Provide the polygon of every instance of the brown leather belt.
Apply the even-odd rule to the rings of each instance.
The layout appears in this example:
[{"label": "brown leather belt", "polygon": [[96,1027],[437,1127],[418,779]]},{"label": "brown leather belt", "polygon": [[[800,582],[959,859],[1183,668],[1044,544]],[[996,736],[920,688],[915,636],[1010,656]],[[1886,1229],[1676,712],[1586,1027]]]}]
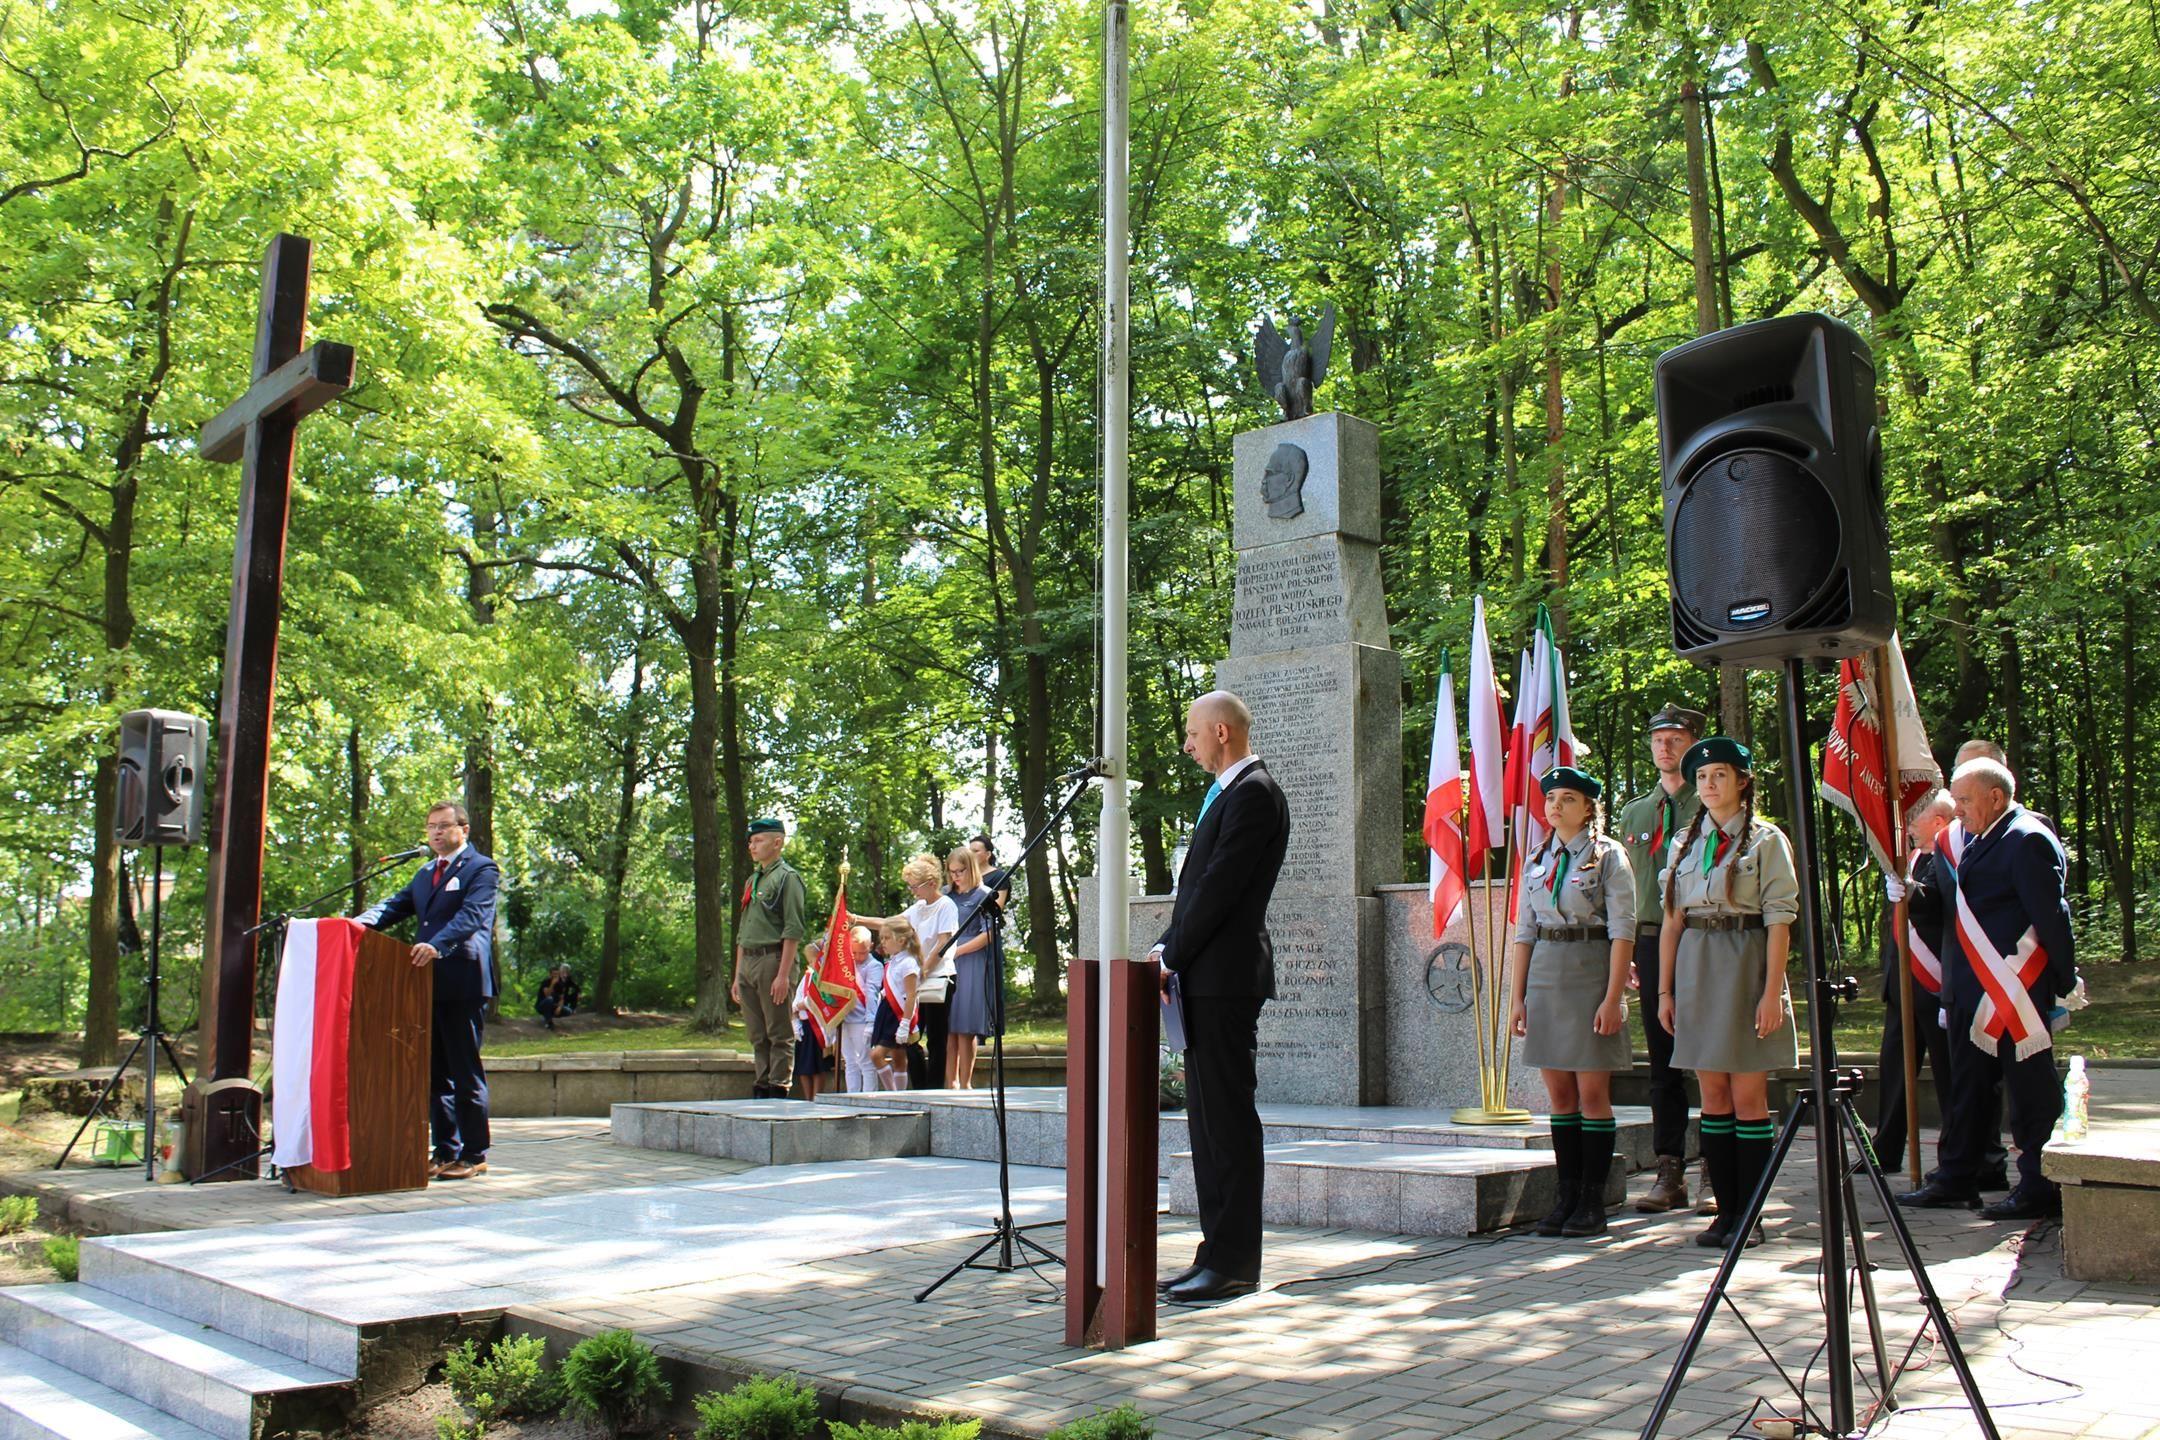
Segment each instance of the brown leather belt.
[{"label": "brown leather belt", "polygon": [[1685,916],[1686,928],[1717,932],[1733,932],[1766,928],[1761,914],[1699,914],[1691,912]]},{"label": "brown leather belt", "polygon": [[1592,940],[1603,941],[1609,939],[1608,930],[1600,925],[1554,926],[1538,925],[1535,933],[1539,940],[1549,940],[1559,942],[1576,942]]}]

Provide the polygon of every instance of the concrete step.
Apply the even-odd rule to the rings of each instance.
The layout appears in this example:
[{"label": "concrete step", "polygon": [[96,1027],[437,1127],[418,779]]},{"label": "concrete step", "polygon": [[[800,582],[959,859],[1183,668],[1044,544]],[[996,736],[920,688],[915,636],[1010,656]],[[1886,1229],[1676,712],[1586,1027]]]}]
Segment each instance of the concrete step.
[{"label": "concrete step", "polygon": [[[1316,1141],[1424,1147],[1551,1152],[1551,1126],[1542,1114],[1525,1124],[1501,1126],[1458,1125],[1449,1111],[1399,1106],[1341,1107],[1262,1104],[1259,1109],[1265,1140],[1270,1146]],[[929,1153],[943,1157],[995,1161],[996,1135],[988,1090],[891,1092],[820,1097],[819,1106],[922,1111],[929,1116]],[[1009,1157],[1013,1163],[1062,1168],[1065,1162],[1065,1092],[1061,1089],[1010,1090],[1006,1108]],[[1655,1160],[1649,1111],[1641,1107],[1618,1107],[1615,1171],[1650,1168]],[[1170,1177],[1175,1156],[1190,1149],[1184,1112],[1167,1112],[1159,1117],[1158,1175]],[[1688,1149],[1694,1150],[1692,1121]]]},{"label": "concrete step", "polygon": [[794,1100],[764,1099],[618,1104],[611,1109],[610,1130],[614,1143],[639,1148],[690,1153],[775,1166],[930,1155],[931,1129],[928,1115],[921,1107],[858,1107]]},{"label": "concrete step", "polygon": [[182,1268],[185,1256],[154,1259],[127,1249],[127,1236],[115,1239],[86,1241],[81,1248],[81,1281],[87,1287],[210,1327],[229,1336],[340,1376],[359,1374],[361,1327]]},{"label": "concrete step", "polygon": [[223,1440],[251,1440],[255,1435],[332,1429],[349,1417],[354,1380],[153,1307],[76,1283],[0,1289],[0,1340],[134,1396],[153,1396],[164,1411]]},{"label": "concrete step", "polygon": [[[1378,1144],[1369,1142],[1307,1140],[1266,1146],[1262,1219],[1271,1224],[1317,1228],[1346,1228],[1393,1234],[1469,1236],[1539,1218],[1551,1208],[1555,1194],[1555,1168],[1549,1152],[1525,1148]],[[1174,1155],[1168,1177],[1170,1211],[1181,1214],[1197,1213],[1197,1202],[1190,1154]],[[1608,1174],[1606,1197],[1609,1207],[1625,1199],[1625,1181],[1616,1163]]]},{"label": "concrete step", "polygon": [[214,1440],[210,1434],[147,1404],[13,1345],[0,1342],[0,1440]]}]

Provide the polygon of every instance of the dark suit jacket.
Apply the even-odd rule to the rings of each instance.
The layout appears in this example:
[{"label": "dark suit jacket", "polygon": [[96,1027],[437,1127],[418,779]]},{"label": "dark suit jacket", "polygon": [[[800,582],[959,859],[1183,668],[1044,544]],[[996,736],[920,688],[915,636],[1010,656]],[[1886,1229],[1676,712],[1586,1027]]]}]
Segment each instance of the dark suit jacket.
[{"label": "dark suit jacket", "polygon": [[1286,853],[1290,822],[1286,798],[1263,762],[1255,760],[1219,795],[1195,829],[1180,876],[1171,922],[1159,941],[1165,965],[1179,976],[1186,995],[1273,998],[1275,991],[1271,941],[1265,923],[1266,911]]},{"label": "dark suit jacket", "polygon": [[437,999],[475,1001],[498,992],[491,951],[499,878],[496,862],[468,846],[458,854],[439,884],[432,879],[435,861],[429,859],[406,886],[364,915],[361,922],[374,929],[387,929],[410,917],[418,917],[414,943],[432,944],[440,953],[432,966]]},{"label": "dark suit jacket", "polygon": [[[1956,888],[2000,953],[2010,955],[2028,928],[2036,930],[2038,942],[2048,955],[2048,966],[2038,981],[2029,988],[2043,1015],[2075,982],[2074,943],[2066,892],[2066,857],[2061,846],[2039,815],[2015,806],[1987,835],[1969,839],[1956,872]],[[1984,992],[1973,969],[1954,940],[1954,917],[1950,928],[1951,950],[1945,955],[1946,987],[1954,1004],[1976,1008]]]}]

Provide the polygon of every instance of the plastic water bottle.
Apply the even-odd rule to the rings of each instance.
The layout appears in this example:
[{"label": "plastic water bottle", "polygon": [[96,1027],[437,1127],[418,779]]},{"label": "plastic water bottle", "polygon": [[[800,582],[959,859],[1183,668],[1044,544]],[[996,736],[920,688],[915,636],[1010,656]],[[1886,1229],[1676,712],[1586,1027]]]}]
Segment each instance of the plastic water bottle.
[{"label": "plastic water bottle", "polygon": [[2071,1056],[2069,1073],[2065,1082],[2065,1108],[2062,1124],[2063,1139],[2069,1143],[2078,1143],[2088,1138],[2090,1086],[2084,1055]]}]

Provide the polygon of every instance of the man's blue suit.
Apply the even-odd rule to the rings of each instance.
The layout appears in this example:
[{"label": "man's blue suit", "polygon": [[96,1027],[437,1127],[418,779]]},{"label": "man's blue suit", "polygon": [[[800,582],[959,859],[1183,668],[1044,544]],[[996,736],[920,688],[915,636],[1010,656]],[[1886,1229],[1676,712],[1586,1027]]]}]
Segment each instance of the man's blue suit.
[{"label": "man's blue suit", "polygon": [[414,942],[432,945],[440,953],[432,963],[433,983],[430,1126],[435,1159],[474,1162],[484,1159],[490,1142],[487,1086],[480,1053],[486,1008],[496,989],[491,947],[500,874],[494,861],[467,845],[453,856],[439,876],[435,859],[427,862],[405,887],[361,916],[361,924],[384,930],[410,917],[418,919]]}]

